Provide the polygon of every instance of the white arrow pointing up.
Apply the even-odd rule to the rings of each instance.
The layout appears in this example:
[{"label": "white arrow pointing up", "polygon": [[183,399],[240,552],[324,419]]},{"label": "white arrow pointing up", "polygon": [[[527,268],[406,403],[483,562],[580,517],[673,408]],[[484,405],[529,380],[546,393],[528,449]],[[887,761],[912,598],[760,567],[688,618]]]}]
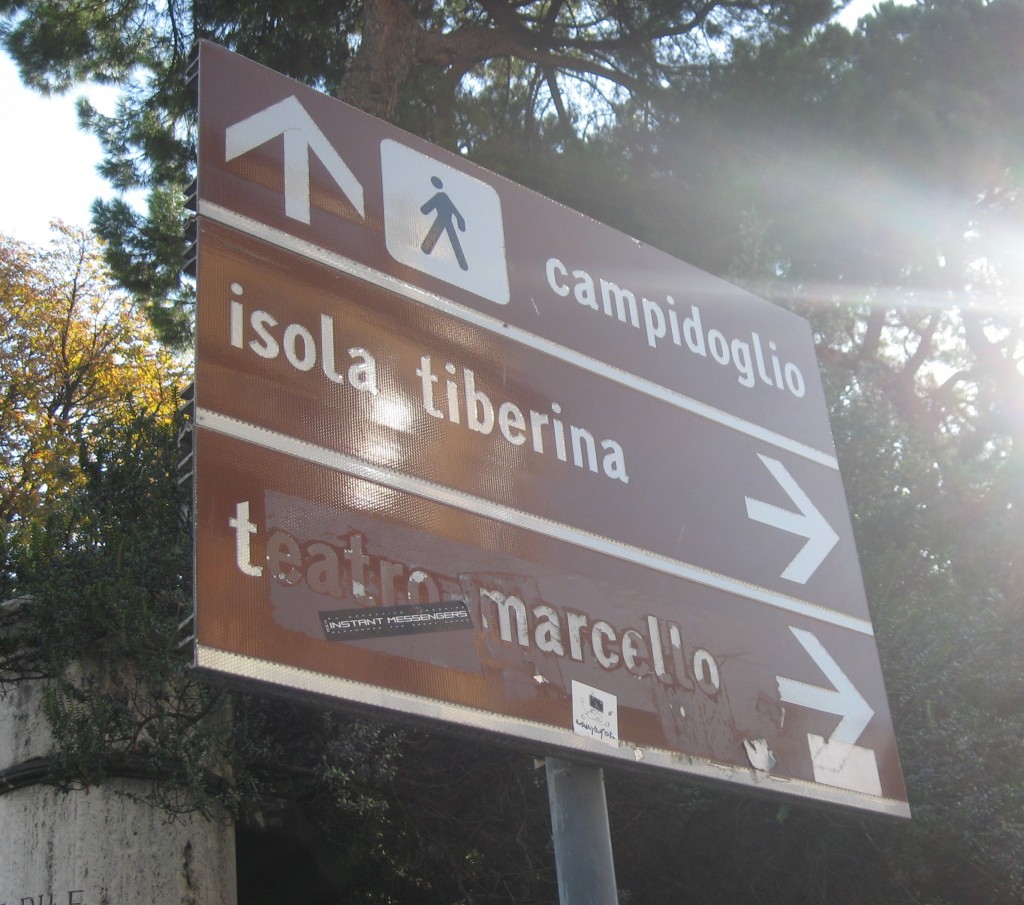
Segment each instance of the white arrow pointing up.
[{"label": "white arrow pointing up", "polygon": [[855,744],[873,716],[873,710],[814,634],[791,626],[794,635],[832,684],[833,688],[815,686],[780,676],[776,677],[782,701],[792,704],[840,716],[841,720],[828,740],[829,744],[840,742],[849,745]]},{"label": "white arrow pointing up", "polygon": [[745,498],[749,518],[805,538],[807,542],[781,574],[783,578],[802,584],[808,581],[838,541],[839,537],[781,462],[761,454],[758,456],[800,511],[794,512],[749,497]]},{"label": "white arrow pointing up", "polygon": [[316,154],[344,194],[361,216],[365,218],[362,186],[296,97],[291,96],[228,127],[225,132],[225,162],[230,161],[279,136],[284,138],[284,187],[286,216],[310,224],[310,191],[309,152]]}]

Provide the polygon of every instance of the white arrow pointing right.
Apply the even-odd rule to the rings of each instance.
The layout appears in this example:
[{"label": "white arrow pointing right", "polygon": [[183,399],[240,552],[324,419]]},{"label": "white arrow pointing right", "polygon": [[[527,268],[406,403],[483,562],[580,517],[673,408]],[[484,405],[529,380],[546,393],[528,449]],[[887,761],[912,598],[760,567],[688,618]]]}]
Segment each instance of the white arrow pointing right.
[{"label": "white arrow pointing right", "polygon": [[814,634],[791,626],[790,630],[832,684],[833,688],[828,688],[812,685],[776,675],[781,700],[788,703],[840,716],[841,720],[828,740],[829,743],[840,742],[850,745],[855,744],[875,713],[871,707]]},{"label": "white arrow pointing right", "polygon": [[225,132],[225,161],[230,161],[279,136],[284,137],[284,177],[285,215],[310,224],[310,191],[309,152],[314,153],[321,161],[344,194],[361,216],[365,218],[363,188],[344,161],[295,96],[291,96],[228,127]]},{"label": "white arrow pointing right", "polygon": [[828,739],[809,732],[807,736],[815,782],[874,796],[883,795],[875,751],[856,744],[874,714],[871,707],[814,634],[791,626],[790,630],[832,684],[832,688],[812,685],[776,675],[781,700],[787,703],[840,716],[840,721]]},{"label": "white arrow pointing right", "polygon": [[781,577],[802,584],[806,583],[838,542],[838,535],[781,462],[767,456],[759,454],[761,460],[800,511],[793,512],[765,502],[746,497],[746,505],[749,518],[808,539],[806,543],[782,573]]}]

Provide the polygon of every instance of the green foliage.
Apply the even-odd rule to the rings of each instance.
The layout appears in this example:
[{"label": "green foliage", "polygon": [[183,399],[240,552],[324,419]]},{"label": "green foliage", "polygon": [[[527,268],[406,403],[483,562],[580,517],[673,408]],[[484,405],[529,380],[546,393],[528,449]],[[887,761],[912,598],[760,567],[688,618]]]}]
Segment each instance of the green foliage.
[{"label": "green foliage", "polygon": [[0,13],[13,21],[4,33],[5,43],[14,58],[19,61],[27,83],[45,92],[61,92],[83,81],[92,80],[104,83],[116,83],[126,78],[131,69],[150,54],[153,36],[152,11],[145,3],[121,3],[109,8],[88,2],[46,2],[35,5],[29,15],[16,0],[2,0]]},{"label": "green foliage", "polygon": [[233,0],[173,0],[169,3],[68,3],[63,0],[1,0],[2,38],[27,83],[46,91],[66,91],[85,79],[116,83],[125,90],[116,112],[108,118],[81,104],[81,124],[99,137],[105,156],[101,171],[119,191],[143,189],[149,194],[149,213],[141,218],[120,201],[96,204],[93,225],[107,243],[108,261],[119,281],[149,306],[164,340],[180,346],[186,342],[192,296],[179,275],[183,242],[182,190],[194,173],[195,117],[185,79],[189,50],[198,39],[207,38],[453,148],[469,152],[504,133],[520,156],[544,146],[569,147],[577,138],[633,116],[713,56],[712,49],[728,52],[728,37],[743,32],[804,34],[831,13],[830,0],[762,0],[746,3],[669,0],[657,3],[593,3],[584,8],[565,3],[449,2],[410,4],[397,0],[338,3],[292,0],[254,5]]},{"label": "green foliage", "polygon": [[83,482],[100,424],[126,424],[143,411],[166,423],[174,411],[173,383],[184,378],[180,364],[156,346],[146,320],[123,293],[115,292],[95,242],[85,234],[58,224],[52,244],[39,250],[0,236],[0,379],[5,387],[0,408],[0,527],[24,531],[41,517],[56,519],[66,493]]},{"label": "green foliage", "polygon": [[915,811],[912,826],[880,831],[894,876],[913,887],[950,902],[1010,901],[1024,890],[1024,872],[1015,853],[1024,842],[1024,753],[1019,742],[1024,728],[1024,627],[1020,586],[1021,511],[1003,495],[1004,461],[972,446],[970,436],[922,434],[914,429],[880,393],[855,388],[834,418],[848,492],[858,505],[855,524],[900,743],[902,760]]},{"label": "green foliage", "polygon": [[173,187],[154,189],[149,196],[149,216],[143,217],[121,199],[94,202],[93,212],[97,235],[107,242],[107,264],[118,277],[122,285],[144,303],[152,325],[158,336],[171,347],[181,349],[191,344],[194,291],[191,285],[183,282],[181,269],[185,245],[183,237],[186,226],[181,190]]},{"label": "green foliage", "polygon": [[270,3],[246,4],[228,0],[201,0],[193,3],[191,11],[193,34],[216,42],[288,76],[315,85],[327,93],[335,95],[352,56],[351,36],[357,34],[362,12],[362,3],[331,0],[276,0]]},{"label": "green foliage", "polygon": [[9,684],[33,676],[46,676],[45,700],[58,751],[52,763],[52,780],[62,787],[93,784],[113,770],[153,777],[156,798],[177,808],[176,795],[188,788],[187,808],[211,808],[208,786],[219,737],[226,733],[222,697],[190,676],[179,647],[180,625],[190,615],[190,541],[181,511],[186,498],[174,478],[177,456],[175,427],[144,412],[125,422],[94,424],[82,480],[55,515],[16,534],[5,565],[15,592],[24,602],[0,652],[0,678]]}]

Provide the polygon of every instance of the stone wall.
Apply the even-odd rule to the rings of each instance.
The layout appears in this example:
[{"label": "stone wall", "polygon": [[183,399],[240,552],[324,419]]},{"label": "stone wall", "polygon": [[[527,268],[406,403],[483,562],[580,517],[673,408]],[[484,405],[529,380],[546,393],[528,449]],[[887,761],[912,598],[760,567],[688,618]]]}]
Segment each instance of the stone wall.
[{"label": "stone wall", "polygon": [[234,828],[229,820],[207,820],[196,814],[171,817],[145,802],[154,780],[115,776],[92,788],[62,792],[46,784],[47,760],[52,752],[52,738],[42,707],[43,681],[21,681],[0,694],[0,905],[237,905]]}]

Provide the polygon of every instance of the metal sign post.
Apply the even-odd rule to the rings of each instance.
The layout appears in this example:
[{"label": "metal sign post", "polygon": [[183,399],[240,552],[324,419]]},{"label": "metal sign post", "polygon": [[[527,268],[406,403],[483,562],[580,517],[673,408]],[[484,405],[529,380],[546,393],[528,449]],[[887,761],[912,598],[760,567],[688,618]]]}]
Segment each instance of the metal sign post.
[{"label": "metal sign post", "polygon": [[550,756],[546,760],[546,772],[558,882],[560,905],[617,905],[618,901],[608,815],[602,768],[581,765]]}]

